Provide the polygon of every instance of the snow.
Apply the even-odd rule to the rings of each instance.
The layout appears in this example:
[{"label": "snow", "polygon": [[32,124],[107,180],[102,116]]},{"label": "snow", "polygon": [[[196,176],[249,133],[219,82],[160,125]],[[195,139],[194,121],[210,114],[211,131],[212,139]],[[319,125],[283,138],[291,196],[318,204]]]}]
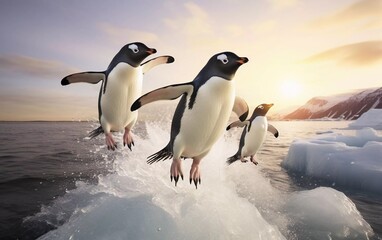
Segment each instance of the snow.
[{"label": "snow", "polygon": [[[316,114],[322,113],[340,103],[344,103],[344,104],[348,103],[352,104],[355,103],[359,103],[362,101],[368,102],[368,99],[374,98],[378,100],[376,100],[371,107],[369,104],[365,104],[358,112],[354,114],[351,110],[345,112],[341,115],[346,118],[348,118],[361,112],[365,107],[369,106],[370,108],[375,108],[380,103],[381,99],[377,97],[381,94],[382,88],[370,88],[372,89],[361,90],[357,90],[352,92],[334,95],[328,96],[321,96],[315,97],[311,99],[304,105],[297,109],[305,113],[303,114],[311,114],[310,118]],[[333,118],[338,113],[333,109],[325,116],[328,118]]]},{"label": "snow", "polygon": [[374,92],[380,88],[371,88],[369,89],[363,90],[350,98],[351,100],[358,101],[365,98],[366,97],[370,94]]},{"label": "snow", "polygon": [[359,118],[355,121],[349,124],[349,127],[352,128],[356,128],[371,127],[378,130],[382,130],[382,109],[370,109],[370,110],[366,112]]},{"label": "snow", "polygon": [[376,100],[376,101],[371,107],[371,109],[374,109],[377,105],[378,107],[379,102],[380,104],[380,99]]},{"label": "snow", "polygon": [[[222,138],[202,162],[202,183],[197,190],[186,181],[180,181],[175,188],[168,178],[168,171],[172,161],[166,161],[148,166],[145,161],[147,154],[157,150],[167,143],[169,132],[156,125],[147,124],[148,138],[135,137],[137,144],[133,152],[125,151],[110,153],[101,148],[94,151],[108,160],[112,159],[115,167],[113,172],[105,176],[99,176],[97,184],[77,182],[77,188],[67,192],[64,196],[57,198],[52,205],[42,207],[41,212],[24,220],[32,222],[46,222],[56,228],[38,239],[169,239],[291,239],[328,239],[332,238],[365,239],[373,235],[373,231],[356,209],[352,201],[343,194],[331,188],[318,188],[313,190],[289,193],[272,187],[270,180],[262,174],[261,167],[250,164],[237,164],[227,167],[224,159],[237,149],[236,138]],[[185,161],[183,165],[184,172],[190,168],[191,161]]]},{"label": "snow", "polygon": [[[298,109],[305,109],[313,113],[321,111],[324,111],[336,105],[337,104],[350,98],[354,93],[344,93],[342,94],[335,95],[329,96],[323,96],[315,97],[313,103],[309,102]],[[317,105],[317,101],[321,103]]]},{"label": "snow", "polygon": [[312,139],[296,140],[291,144],[287,155],[282,164],[283,167],[290,170],[300,172],[306,175],[332,182],[332,184],[343,186],[352,189],[358,189],[378,193],[382,193],[382,139],[373,128],[366,128],[357,131],[355,136],[348,136],[337,133],[319,135],[319,136]]}]

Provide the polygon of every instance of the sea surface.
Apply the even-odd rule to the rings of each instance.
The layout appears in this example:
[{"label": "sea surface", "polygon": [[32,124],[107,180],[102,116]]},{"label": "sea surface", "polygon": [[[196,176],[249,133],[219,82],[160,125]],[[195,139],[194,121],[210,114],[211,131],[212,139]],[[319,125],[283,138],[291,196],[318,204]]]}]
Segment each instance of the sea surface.
[{"label": "sea surface", "polygon": [[[89,122],[0,122],[0,239],[75,239],[80,239],[64,231],[70,227],[60,227],[70,222],[78,222],[84,226],[83,231],[93,225],[81,219],[92,209],[102,207],[107,195],[115,196],[111,204],[117,206],[132,206],[130,214],[137,214],[134,209],[147,206],[142,203],[153,201],[162,209],[153,216],[160,216],[174,210],[167,205],[165,195],[155,196],[157,191],[169,191],[184,197],[180,201],[190,201],[190,207],[195,205],[205,189],[219,189],[216,193],[224,193],[216,179],[225,179],[226,166],[215,170],[213,164],[202,164],[202,183],[198,189],[188,183],[188,174],[189,164],[183,166],[186,178],[175,188],[167,175],[170,161],[145,166],[145,158],[165,145],[168,141],[169,122],[138,122],[134,130],[135,146],[132,153],[121,145],[121,133],[116,133],[115,138],[119,144],[116,152],[108,151],[104,145],[103,136],[93,139],[86,138],[89,132],[97,127],[97,123]],[[316,136],[318,132],[332,131],[352,134],[352,130],[345,130],[349,122],[343,121],[278,121],[272,123],[280,131],[280,137],[276,139],[269,135],[262,149],[257,156],[259,166],[245,162],[247,168],[253,169],[253,173],[259,181],[268,181],[273,188],[280,193],[290,193],[325,186],[334,188],[342,192],[353,201],[365,220],[371,225],[375,234],[372,239],[382,239],[382,197],[360,190],[352,190],[290,172],[283,169],[280,164],[287,154],[292,140]],[[215,155],[222,162],[236,151],[240,130],[227,132],[205,160],[211,162]],[[260,196],[254,200],[247,200],[255,205],[264,219],[274,225],[278,224],[265,196]],[[116,214],[118,208],[109,208],[102,212],[104,219],[102,229],[113,229],[116,222],[111,220]],[[304,235],[298,231],[287,229],[288,224],[281,224],[278,228],[287,239],[305,239]],[[144,189],[154,200],[143,199],[136,203],[131,201],[124,203],[126,195],[134,193],[138,198]],[[127,169],[133,169],[137,175],[129,178]],[[137,159],[143,164],[138,166],[132,163],[132,158]],[[249,191],[242,188],[237,194],[244,196],[250,194],[242,191]],[[120,232],[118,236],[109,235],[110,239],[122,239]],[[214,211],[224,214],[224,210],[217,207]],[[157,227],[156,232],[164,232],[164,228]],[[226,196],[237,193],[227,192]],[[218,178],[208,178],[215,174]],[[157,175],[159,181],[154,181]]]}]

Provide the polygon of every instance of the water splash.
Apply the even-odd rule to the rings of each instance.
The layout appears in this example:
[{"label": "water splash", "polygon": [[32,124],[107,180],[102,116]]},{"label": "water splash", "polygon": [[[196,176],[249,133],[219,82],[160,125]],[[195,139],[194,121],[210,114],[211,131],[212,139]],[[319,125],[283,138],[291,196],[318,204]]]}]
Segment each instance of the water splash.
[{"label": "water splash", "polygon": [[[287,239],[300,238],[291,226],[297,224],[287,208],[290,194],[281,192],[272,187],[268,179],[264,177],[259,166],[238,163],[228,167],[225,163],[226,158],[236,152],[237,140],[228,136],[221,138],[201,164],[202,184],[197,190],[187,181],[192,160],[185,160],[183,165],[186,181],[180,181],[177,188],[170,181],[169,172],[171,161],[160,162],[152,165],[146,165],[146,157],[162,148],[169,140],[169,131],[154,122],[146,125],[147,136],[135,136],[136,145],[132,152],[125,149],[112,154],[102,154],[103,149],[94,152],[110,162],[112,158],[114,172],[99,177],[97,185],[77,182],[77,187],[55,201],[52,205],[43,207],[41,212],[26,221],[47,221],[57,229],[50,231],[39,239]],[[358,217],[353,221],[362,221],[365,227],[356,229],[360,232],[372,233],[370,226]],[[343,201],[352,202],[344,196]],[[351,216],[342,216],[351,219],[355,213]],[[310,226],[303,226],[309,231]]]}]

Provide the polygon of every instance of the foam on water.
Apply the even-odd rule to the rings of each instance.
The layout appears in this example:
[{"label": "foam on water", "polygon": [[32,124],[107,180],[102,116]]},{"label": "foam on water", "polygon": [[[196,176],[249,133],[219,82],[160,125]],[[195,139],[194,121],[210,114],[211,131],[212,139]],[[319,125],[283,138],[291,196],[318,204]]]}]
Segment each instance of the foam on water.
[{"label": "foam on water", "polygon": [[[169,139],[169,132],[154,124],[147,124],[148,138],[135,137],[136,146],[131,153],[125,149],[112,154],[105,155],[107,161],[114,160],[114,172],[105,176],[99,176],[98,184],[92,185],[77,181],[77,187],[55,201],[52,205],[43,207],[40,213],[25,220],[28,221],[45,221],[58,228],[44,235],[39,239],[288,239],[321,236],[311,231],[312,225],[304,225],[305,233],[295,230],[302,224],[294,219],[300,211],[292,203],[305,201],[306,209],[315,208],[316,204],[314,198],[305,198],[306,192],[291,194],[277,190],[271,186],[270,181],[261,174],[261,167],[249,163],[245,164],[238,163],[227,167],[224,160],[236,151],[237,139],[225,137],[218,142],[207,157],[201,162],[202,183],[197,190],[188,181],[191,159],[185,160],[183,166],[185,181],[179,180],[177,188],[170,182],[169,173],[171,161],[160,162],[152,165],[146,165],[146,157],[162,148]],[[365,239],[374,233],[356,209],[349,209],[350,200],[342,193],[340,206],[335,198],[332,205],[344,213],[336,220],[349,219],[343,222],[345,226],[351,225],[354,232],[350,231],[347,237],[360,236]],[[327,235],[342,236],[343,228],[335,229],[325,225],[319,230]],[[326,214],[318,216],[306,213],[312,219],[312,224],[325,218],[329,226],[331,221]],[[340,192],[325,187],[319,194],[331,196]],[[333,208],[327,203],[329,213]],[[97,153],[101,158],[103,149]]]}]

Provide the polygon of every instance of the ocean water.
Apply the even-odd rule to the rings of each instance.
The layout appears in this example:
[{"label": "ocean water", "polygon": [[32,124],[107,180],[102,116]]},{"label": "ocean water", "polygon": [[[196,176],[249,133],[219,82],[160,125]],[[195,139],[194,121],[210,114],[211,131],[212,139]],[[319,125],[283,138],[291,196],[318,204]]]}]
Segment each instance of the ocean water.
[{"label": "ocean water", "polygon": [[[353,190],[286,171],[280,165],[293,139],[308,138],[321,131],[352,132],[345,129],[349,122],[322,122],[302,121],[272,122],[280,130],[280,137],[276,140],[271,134],[257,156],[259,166],[248,163],[236,163],[227,168],[224,160],[236,152],[240,130],[229,131],[225,134],[201,163],[202,183],[197,189],[187,181],[191,160],[185,160],[183,167],[186,180],[180,181],[175,188],[168,175],[171,160],[150,165],[145,164],[147,156],[161,149],[169,139],[169,121],[138,122],[134,132],[136,146],[131,151],[121,145],[121,133],[116,133],[116,140],[120,143],[116,152],[108,151],[103,144],[103,137],[90,140],[85,136],[98,124],[87,122],[5,122],[0,124],[0,239],[208,239],[359,239],[350,234],[343,237],[329,229],[328,238],[322,238],[313,225],[298,223],[284,205],[291,205],[288,199],[294,199],[295,194],[323,186],[333,188],[343,193],[353,202],[365,221],[372,227],[374,234],[370,239],[382,239],[382,197],[361,190]],[[339,201],[337,208],[343,207]]]}]

